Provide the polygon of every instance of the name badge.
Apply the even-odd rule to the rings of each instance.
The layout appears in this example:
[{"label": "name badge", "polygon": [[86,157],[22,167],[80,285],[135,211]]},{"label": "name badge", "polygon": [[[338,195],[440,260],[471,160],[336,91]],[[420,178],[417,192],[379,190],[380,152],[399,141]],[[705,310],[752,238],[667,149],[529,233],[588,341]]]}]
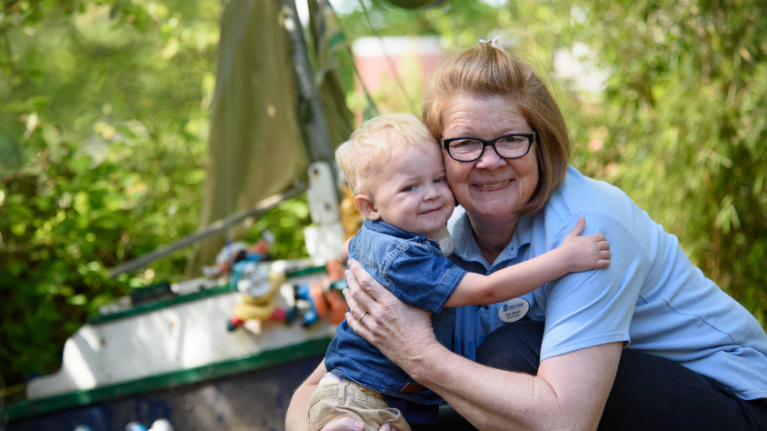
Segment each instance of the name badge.
[{"label": "name badge", "polygon": [[500,320],[506,323],[509,323],[517,321],[524,317],[528,312],[530,308],[529,302],[522,298],[515,298],[508,301],[500,308],[498,313]]}]

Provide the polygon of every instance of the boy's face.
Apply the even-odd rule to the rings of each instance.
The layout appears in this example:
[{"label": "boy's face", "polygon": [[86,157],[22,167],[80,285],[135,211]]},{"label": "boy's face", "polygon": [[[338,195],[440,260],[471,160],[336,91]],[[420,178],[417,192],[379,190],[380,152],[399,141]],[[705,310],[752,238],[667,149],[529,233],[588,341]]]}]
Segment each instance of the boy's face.
[{"label": "boy's face", "polygon": [[379,167],[373,184],[374,190],[372,197],[373,211],[373,219],[380,218],[384,221],[407,232],[422,234],[430,237],[437,233],[445,224],[453,212],[455,203],[453,195],[447,184],[441,152],[437,144],[433,142],[425,153],[411,146],[406,147],[386,166]]}]

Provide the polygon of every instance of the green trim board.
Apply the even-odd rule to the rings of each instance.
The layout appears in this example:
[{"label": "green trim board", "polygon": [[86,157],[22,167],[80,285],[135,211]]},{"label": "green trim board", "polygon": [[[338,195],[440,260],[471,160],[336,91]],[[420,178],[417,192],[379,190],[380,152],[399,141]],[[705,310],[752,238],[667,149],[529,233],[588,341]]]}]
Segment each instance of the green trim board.
[{"label": "green trim board", "polygon": [[[209,297],[231,292],[236,292],[237,290],[232,284],[205,289],[197,292],[180,296],[159,300],[138,305],[126,310],[104,315],[93,316],[88,319],[87,323],[96,325],[134,316],[164,308]],[[317,266],[294,271],[287,274],[288,279],[298,277],[309,275],[318,274],[326,271],[325,266]]]},{"label": "green trim board", "polygon": [[325,272],[327,267],[323,266],[318,266],[306,268],[288,272],[287,274],[287,278],[292,278],[309,275]]},{"label": "green trim board", "polygon": [[155,301],[139,305],[126,310],[99,316],[95,316],[88,319],[88,324],[96,325],[137,315],[179,304],[193,301],[204,298],[237,291],[232,285],[228,285],[204,289],[194,293]]},{"label": "green trim board", "polygon": [[10,421],[19,420],[34,416],[131,396],[166,388],[189,384],[268,367],[324,354],[330,342],[330,337],[308,341],[295,345],[264,352],[251,356],[219,362],[189,369],[182,370],[87,390],[83,390],[36,400],[25,400],[7,405],[5,411]]}]

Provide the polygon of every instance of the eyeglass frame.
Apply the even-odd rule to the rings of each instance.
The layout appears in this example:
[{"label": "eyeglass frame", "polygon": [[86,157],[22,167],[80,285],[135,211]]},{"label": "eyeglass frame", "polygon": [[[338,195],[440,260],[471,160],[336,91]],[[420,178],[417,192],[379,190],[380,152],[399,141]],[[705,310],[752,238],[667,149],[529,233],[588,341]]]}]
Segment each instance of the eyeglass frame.
[{"label": "eyeglass frame", "polygon": [[[473,162],[480,159],[489,145],[501,159],[510,160],[521,158],[527,155],[534,143],[538,143],[540,138],[536,129],[531,133],[516,133],[506,134],[489,140],[485,140],[474,137],[441,138],[442,145],[452,159],[459,162]],[[506,137],[524,137],[528,139],[529,143],[527,150],[524,154],[514,157],[506,157],[501,155],[495,146],[497,141]],[[483,146],[481,151],[475,159],[467,160],[459,160],[454,157],[450,151],[449,144],[461,140],[473,140],[482,142]]]}]

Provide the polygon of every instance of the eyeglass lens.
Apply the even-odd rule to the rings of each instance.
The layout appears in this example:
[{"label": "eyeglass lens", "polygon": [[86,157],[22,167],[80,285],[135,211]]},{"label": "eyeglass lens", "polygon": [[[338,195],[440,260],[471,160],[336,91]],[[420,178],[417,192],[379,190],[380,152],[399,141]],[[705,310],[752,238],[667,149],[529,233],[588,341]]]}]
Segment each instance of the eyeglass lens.
[{"label": "eyeglass lens", "polygon": [[[515,158],[523,156],[528,150],[529,144],[528,138],[521,136],[507,136],[499,139],[494,143],[495,148],[499,156],[506,158]],[[449,151],[452,157],[458,160],[473,160],[479,158],[483,151],[484,147],[483,142],[473,139],[462,139],[464,140],[454,141],[449,143]]]}]

